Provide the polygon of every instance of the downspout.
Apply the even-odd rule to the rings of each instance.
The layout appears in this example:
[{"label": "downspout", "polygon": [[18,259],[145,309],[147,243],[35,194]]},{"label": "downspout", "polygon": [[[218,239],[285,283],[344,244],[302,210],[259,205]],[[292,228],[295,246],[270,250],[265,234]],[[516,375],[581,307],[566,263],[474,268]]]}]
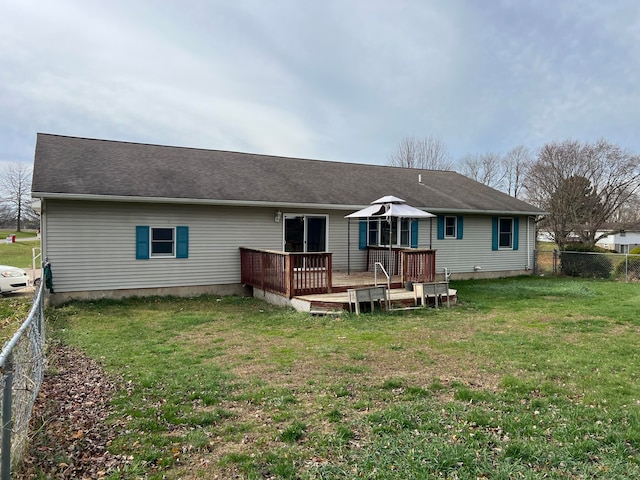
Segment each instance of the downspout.
[{"label": "downspout", "polygon": [[351,255],[350,242],[350,238],[351,220],[352,219],[348,218],[348,253],[347,251],[348,259],[348,275],[350,275],[350,259]]},{"label": "downspout", "polygon": [[46,213],[47,209],[46,205],[48,200],[41,198],[40,211],[40,246],[41,250],[40,257],[40,268],[43,268],[44,264],[44,259],[48,256],[47,249],[47,233],[48,229],[46,228],[47,224],[47,217]]},{"label": "downspout", "polygon": [[532,261],[530,248],[530,221],[531,217],[527,215],[527,260],[528,264],[525,267],[526,270],[530,270],[531,268]]},{"label": "downspout", "polygon": [[432,221],[433,217],[430,217],[429,220],[430,224],[429,227],[429,248],[431,251],[432,247],[432,231],[433,233],[432,225]]}]

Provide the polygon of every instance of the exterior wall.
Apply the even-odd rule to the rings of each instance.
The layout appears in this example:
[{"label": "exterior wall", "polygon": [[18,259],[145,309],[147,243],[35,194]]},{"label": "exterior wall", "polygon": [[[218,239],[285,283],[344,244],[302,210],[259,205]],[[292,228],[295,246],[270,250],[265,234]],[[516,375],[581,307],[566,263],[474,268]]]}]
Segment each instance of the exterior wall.
[{"label": "exterior wall", "polygon": [[[282,250],[284,221],[274,222],[276,208],[80,201],[48,200],[42,203],[43,254],[52,264],[54,289],[60,299],[113,297],[133,295],[218,293],[239,293],[240,282],[239,247]],[[437,240],[437,221],[419,220],[419,248],[436,248],[437,270],[440,274],[445,267],[458,278],[471,275],[483,276],[493,272],[506,275],[524,271],[532,262],[534,243],[534,225],[524,217],[520,218],[519,251],[491,251],[491,216],[465,215],[464,220],[464,238],[460,240]],[[343,218],[351,211],[340,211],[282,209],[282,214],[328,214],[328,248],[333,254],[333,268],[339,270],[363,271],[367,252],[359,249],[359,221]],[[189,258],[154,258],[136,261],[136,228],[139,224],[157,227],[189,226]]]},{"label": "exterior wall", "polygon": [[[282,242],[282,223],[274,223],[274,209],[131,203],[50,201],[45,202],[43,220],[43,234],[44,255],[51,262],[55,292],[176,287],[206,285],[227,285],[240,283],[239,246],[279,250]],[[161,227],[184,225],[189,227],[189,257],[184,259],[168,258],[153,258],[146,260],[135,260],[136,237],[134,228],[138,225]]]},{"label": "exterior wall", "polygon": [[332,229],[332,243],[329,245],[333,254],[332,262],[335,270],[347,271],[349,269],[352,271],[364,271],[366,267],[366,251],[359,249],[359,223],[353,219],[350,221],[344,217],[353,211],[340,211],[332,213],[331,217]]},{"label": "exterior wall", "polygon": [[[283,249],[284,221],[274,222],[276,208],[228,207],[193,205],[47,200],[43,208],[43,256],[51,262],[54,279],[54,290],[58,293],[73,292],[74,297],[91,298],[79,292],[102,291],[102,296],[110,296],[113,290],[132,291],[131,295],[155,294],[155,289],[170,288],[179,295],[178,288],[208,285],[230,286],[240,284],[239,247],[279,250]],[[135,260],[135,228],[138,224],[156,227],[185,225],[189,227],[189,257],[185,259],[167,258],[153,258],[146,260]],[[343,217],[350,212],[317,210],[283,209],[286,214],[328,214],[329,249],[333,252],[333,264],[335,269],[347,270],[348,221]],[[363,252],[358,250],[357,223],[351,226],[351,268],[356,271],[364,269],[365,258]]]},{"label": "exterior wall", "polygon": [[[531,273],[535,244],[535,225],[532,218],[528,221],[526,216],[519,217],[519,250],[492,250],[492,215],[463,215],[463,238],[459,240],[455,239],[437,239],[437,219],[419,219],[418,248],[432,248],[436,250],[436,273],[441,275],[446,267],[449,273],[457,274],[453,278],[483,278]],[[353,271],[364,270],[366,262],[366,252],[358,249],[358,220],[351,220],[351,267]],[[334,268],[337,263],[338,251],[332,243],[331,248],[334,255]],[[457,216],[456,212],[447,215]],[[346,239],[343,240],[346,252]],[[342,257],[340,264],[344,264]]]},{"label": "exterior wall", "polygon": [[[443,269],[447,267],[448,272],[454,274],[452,278],[469,278],[469,273],[475,273],[477,277],[486,277],[491,272],[496,272],[500,275],[512,275],[516,273],[524,273],[533,268],[533,257],[535,246],[535,227],[532,219],[527,222],[527,217],[519,217],[519,241],[518,250],[492,250],[492,225],[491,216],[476,215],[463,215],[463,238],[459,240],[455,239],[437,239],[437,230],[435,218],[433,222],[433,247],[436,251],[436,273],[442,273]],[[420,247],[429,246],[423,244],[423,239],[428,238],[428,232],[422,233],[422,226],[419,237]],[[428,229],[428,224],[423,227]]]}]

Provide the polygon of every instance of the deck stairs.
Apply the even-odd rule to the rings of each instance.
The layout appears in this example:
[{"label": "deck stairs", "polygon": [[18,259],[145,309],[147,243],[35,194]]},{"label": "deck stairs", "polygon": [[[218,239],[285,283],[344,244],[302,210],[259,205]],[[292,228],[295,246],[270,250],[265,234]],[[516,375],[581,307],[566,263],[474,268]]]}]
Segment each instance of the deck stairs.
[{"label": "deck stairs", "polygon": [[[349,298],[348,293],[346,291],[322,295],[312,295],[299,297],[300,300],[305,301],[309,303],[309,312],[314,315],[340,315],[350,311]],[[389,311],[406,310],[410,310],[418,308],[423,308],[415,306],[415,300],[413,292],[403,288],[392,288],[389,292]],[[370,311],[363,303],[363,313]]]}]

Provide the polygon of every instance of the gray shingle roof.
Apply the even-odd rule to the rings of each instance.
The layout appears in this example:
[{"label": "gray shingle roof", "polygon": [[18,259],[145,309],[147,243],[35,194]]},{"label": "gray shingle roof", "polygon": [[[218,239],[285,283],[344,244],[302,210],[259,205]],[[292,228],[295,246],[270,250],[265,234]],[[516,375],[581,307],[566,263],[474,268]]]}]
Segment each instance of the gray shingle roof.
[{"label": "gray shingle roof", "polygon": [[254,154],[81,138],[40,133],[37,138],[32,187],[33,197],[84,197],[107,196],[158,199],[174,199],[217,202],[255,203],[346,207],[363,206],[384,195],[393,195],[406,200],[408,204],[431,211],[483,211],[509,213],[537,214],[543,211],[452,171],[421,170],[384,166],[289,158]]}]

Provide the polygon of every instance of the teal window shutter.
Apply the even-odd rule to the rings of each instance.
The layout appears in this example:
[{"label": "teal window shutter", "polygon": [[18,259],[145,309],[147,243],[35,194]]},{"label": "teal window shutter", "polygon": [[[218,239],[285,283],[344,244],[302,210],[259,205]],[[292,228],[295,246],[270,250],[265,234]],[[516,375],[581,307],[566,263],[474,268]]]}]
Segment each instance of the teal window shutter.
[{"label": "teal window shutter", "polygon": [[136,259],[149,259],[149,226],[136,226]]},{"label": "teal window shutter", "polygon": [[359,222],[359,249],[364,251],[367,247],[367,234],[368,226],[367,221],[363,220]]},{"label": "teal window shutter", "polygon": [[499,242],[498,225],[499,221],[498,217],[493,216],[495,217],[492,217],[492,250],[497,251],[499,245],[498,240]]},{"label": "teal window shutter", "polygon": [[411,222],[411,248],[418,248],[418,220],[414,218]]},{"label": "teal window shutter", "polygon": [[437,238],[440,240],[444,239],[444,230],[445,220],[444,216],[440,215],[438,215],[437,220]]},{"label": "teal window shutter", "polygon": [[456,234],[457,234],[456,238],[459,239],[463,239],[463,216],[458,216],[457,219],[457,226],[456,230],[457,230]]},{"label": "teal window shutter", "polygon": [[176,258],[188,258],[189,235],[187,226],[176,226]]},{"label": "teal window shutter", "polygon": [[513,221],[513,250],[518,250],[519,238],[519,218],[515,217]]}]

